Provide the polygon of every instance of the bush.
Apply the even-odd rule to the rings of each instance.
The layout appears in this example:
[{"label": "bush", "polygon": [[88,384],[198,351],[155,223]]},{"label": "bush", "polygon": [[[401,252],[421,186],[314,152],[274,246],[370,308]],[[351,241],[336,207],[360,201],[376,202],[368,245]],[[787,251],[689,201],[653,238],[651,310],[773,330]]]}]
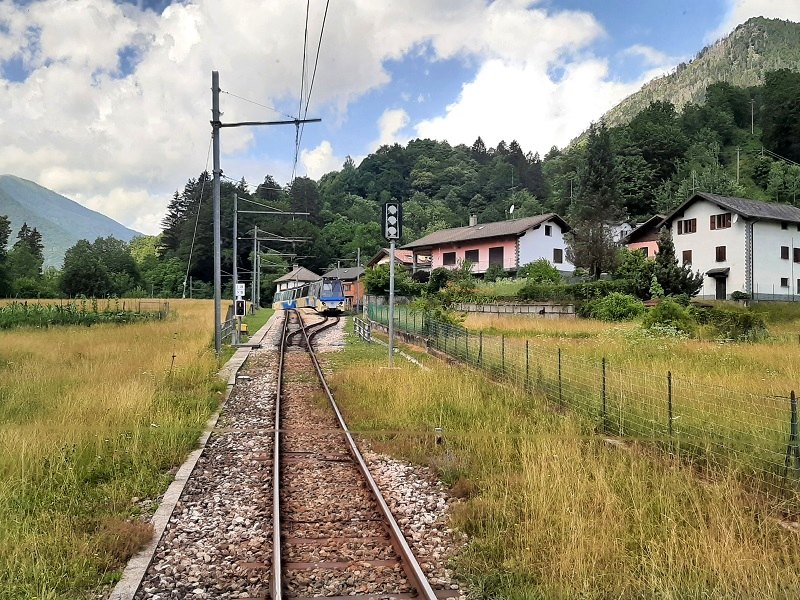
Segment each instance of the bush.
[{"label": "bush", "polygon": [[493,282],[506,276],[505,271],[501,265],[489,265],[484,275],[484,280],[488,282]]},{"label": "bush", "polygon": [[628,280],[622,279],[618,280],[601,280],[572,284],[559,284],[528,282],[517,292],[520,299],[532,301],[570,301],[579,303],[601,298],[615,292],[629,295],[631,286]]},{"label": "bush", "polygon": [[744,292],[738,290],[731,293],[731,299],[737,301],[748,300],[750,299],[750,295]]},{"label": "bush", "polygon": [[541,259],[527,264],[520,268],[517,274],[517,278],[523,278],[536,283],[558,283],[562,281],[561,273],[551,263],[545,259]]},{"label": "bush", "polygon": [[607,321],[622,321],[631,320],[643,314],[645,310],[645,307],[641,300],[631,295],[617,292],[614,292],[602,298],[592,300],[584,304],[579,311],[581,315],[596,319]]},{"label": "bush", "polygon": [[696,328],[696,322],[688,310],[670,298],[666,298],[646,314],[643,321],[643,326],[649,329],[655,326],[662,327],[669,327],[689,335],[694,335]]},{"label": "bush", "polygon": [[708,327],[713,337],[741,341],[756,341],[766,338],[768,331],[763,316],[750,310],[734,307],[726,307],[702,304],[693,306],[690,310],[696,321],[700,324]]}]

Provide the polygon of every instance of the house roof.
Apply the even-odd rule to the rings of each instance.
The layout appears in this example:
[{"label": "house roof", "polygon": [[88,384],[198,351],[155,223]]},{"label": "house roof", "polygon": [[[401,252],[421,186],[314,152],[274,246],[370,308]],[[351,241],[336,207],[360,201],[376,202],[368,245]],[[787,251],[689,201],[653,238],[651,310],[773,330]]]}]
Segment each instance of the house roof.
[{"label": "house roof", "polygon": [[[395,252],[395,259],[396,261],[410,266],[413,262],[413,254],[410,250],[396,249]],[[384,256],[388,258],[390,249],[386,248],[382,248],[367,264],[368,267],[375,266]]]},{"label": "house roof", "polygon": [[560,216],[554,213],[549,213],[541,215],[517,219],[442,230],[430,234],[401,247],[407,249],[421,248],[494,237],[520,236],[527,231],[536,227],[547,221],[554,221],[558,223],[564,232],[569,231],[570,227]]},{"label": "house roof", "polygon": [[698,191],[664,219],[662,224],[668,224],[677,216],[681,215],[689,205],[697,201],[702,200],[717,204],[721,207],[737,213],[747,218],[754,218],[759,219],[800,223],[800,208],[789,205],[763,202],[749,199],[722,196]]},{"label": "house roof", "polygon": [[625,244],[634,243],[641,240],[642,237],[658,233],[658,230],[665,219],[664,215],[657,214],[635,228],[626,236],[621,241]]},{"label": "house roof", "polygon": [[296,281],[307,282],[319,280],[320,276],[309,270],[301,266],[297,266],[288,273],[276,279],[275,282],[285,282]]},{"label": "house roof", "polygon": [[343,280],[355,280],[363,274],[365,270],[363,267],[348,267],[344,268],[338,268],[330,270],[323,275],[323,277],[330,278],[335,278]]}]

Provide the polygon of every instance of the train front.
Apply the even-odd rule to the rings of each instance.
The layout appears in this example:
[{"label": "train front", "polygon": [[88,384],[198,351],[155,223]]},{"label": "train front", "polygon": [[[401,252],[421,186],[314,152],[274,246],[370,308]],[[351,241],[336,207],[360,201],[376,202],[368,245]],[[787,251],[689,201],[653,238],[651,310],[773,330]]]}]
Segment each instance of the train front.
[{"label": "train front", "polygon": [[318,300],[318,312],[329,314],[338,314],[347,309],[347,302],[343,292],[343,288],[341,280],[333,278],[323,278],[322,284]]}]

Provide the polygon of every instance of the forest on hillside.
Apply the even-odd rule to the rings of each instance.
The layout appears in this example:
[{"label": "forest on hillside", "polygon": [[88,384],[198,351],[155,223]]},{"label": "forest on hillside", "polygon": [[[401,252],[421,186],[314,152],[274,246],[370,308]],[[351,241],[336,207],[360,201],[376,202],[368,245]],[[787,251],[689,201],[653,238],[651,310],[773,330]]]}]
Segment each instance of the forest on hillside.
[{"label": "forest on hillside", "polygon": [[[654,102],[625,125],[610,128],[595,123],[580,142],[562,150],[554,147],[544,156],[524,150],[515,140],[489,148],[480,137],[470,146],[423,139],[382,147],[357,165],[349,157],[340,170],[326,174],[317,181],[302,176],[283,187],[269,174],[258,185],[224,179],[221,186],[223,283],[230,285],[234,196],[238,196],[239,210],[303,212],[309,216],[242,213],[238,219],[240,280],[249,281],[253,255],[252,235],[257,226],[263,253],[263,297],[270,297],[273,279],[286,272],[294,261],[320,273],[338,264],[352,266],[359,252],[363,264],[384,245],[379,226],[380,205],[393,197],[404,202],[404,243],[440,229],[465,225],[472,213],[483,223],[550,212],[561,214],[576,230],[570,244],[577,264],[599,274],[603,258],[586,254],[586,247],[596,246],[595,233],[610,223],[637,222],[675,208],[696,190],[791,204],[800,203],[800,74],[786,70],[766,73],[763,85],[743,89],[721,82],[707,87],[703,105],[689,104],[680,112],[669,102]],[[8,233],[0,226],[0,295],[24,295],[17,282],[22,281],[29,296],[60,294],[181,296],[185,281],[192,281],[186,295],[210,295],[213,260],[210,174],[202,173],[174,193],[159,236],[140,238],[129,244],[103,239],[80,242],[66,254],[63,271],[42,273],[40,261],[8,261],[19,241],[8,251]]]}]

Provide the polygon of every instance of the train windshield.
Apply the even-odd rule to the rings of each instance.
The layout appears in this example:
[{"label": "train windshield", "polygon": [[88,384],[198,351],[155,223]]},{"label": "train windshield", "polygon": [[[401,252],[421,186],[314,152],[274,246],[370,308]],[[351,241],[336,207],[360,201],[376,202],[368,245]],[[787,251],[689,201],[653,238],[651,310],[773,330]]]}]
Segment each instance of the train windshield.
[{"label": "train windshield", "polygon": [[324,297],[338,297],[342,295],[342,286],[340,280],[323,280],[322,292]]}]

